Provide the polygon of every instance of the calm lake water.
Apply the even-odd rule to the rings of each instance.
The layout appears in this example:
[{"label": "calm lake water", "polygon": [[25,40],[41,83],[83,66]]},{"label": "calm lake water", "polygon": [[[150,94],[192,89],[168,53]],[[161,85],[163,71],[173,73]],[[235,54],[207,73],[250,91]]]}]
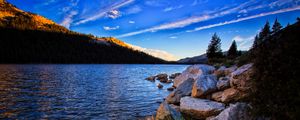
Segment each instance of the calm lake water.
[{"label": "calm lake water", "polygon": [[135,119],[154,114],[160,103],[169,93],[166,89],[172,85],[170,84],[164,84],[164,89],[159,89],[155,86],[158,82],[150,82],[144,79],[151,75],[155,75],[159,73],[166,73],[171,74],[177,72],[181,72],[188,66],[184,65],[106,65],[0,65],[0,119],[5,119],[9,118],[14,119]]}]

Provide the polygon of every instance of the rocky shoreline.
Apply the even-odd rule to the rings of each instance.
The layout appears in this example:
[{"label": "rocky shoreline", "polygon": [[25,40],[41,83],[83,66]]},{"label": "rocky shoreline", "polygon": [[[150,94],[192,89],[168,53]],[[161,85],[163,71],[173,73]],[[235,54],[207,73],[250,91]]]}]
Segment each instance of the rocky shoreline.
[{"label": "rocky shoreline", "polygon": [[[181,120],[186,119],[227,120],[248,120],[253,119],[250,113],[251,105],[244,101],[254,92],[251,86],[253,83],[251,77],[253,71],[252,68],[252,64],[247,64],[240,67],[234,66],[227,68],[224,66],[222,66],[217,69],[213,66],[201,64],[190,66],[185,70],[181,73],[176,73],[169,76],[169,80],[167,74],[160,74],[155,76],[151,76],[145,79],[151,81],[158,80],[163,83],[173,83],[173,87],[166,89],[172,91],[165,99],[161,104],[157,110],[156,115],[151,117],[147,117],[147,119],[164,120]],[[156,86],[159,88],[164,88],[160,83]]]}]

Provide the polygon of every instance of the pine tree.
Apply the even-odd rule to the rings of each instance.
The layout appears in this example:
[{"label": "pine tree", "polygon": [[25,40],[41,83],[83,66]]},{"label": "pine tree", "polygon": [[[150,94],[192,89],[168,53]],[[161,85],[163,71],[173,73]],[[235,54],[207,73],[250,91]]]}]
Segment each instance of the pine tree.
[{"label": "pine tree", "polygon": [[234,58],[238,56],[237,45],[236,46],[236,41],[234,40],[231,45],[228,51],[227,56],[229,58]]},{"label": "pine tree", "polygon": [[273,30],[272,33],[276,33],[282,29],[282,25],[279,23],[277,17],[273,25],[272,30]]},{"label": "pine tree", "polygon": [[258,35],[256,35],[254,39],[254,41],[252,47],[253,48],[255,48],[261,43]]},{"label": "pine tree", "polygon": [[265,39],[270,36],[271,32],[270,29],[270,25],[268,21],[266,23],[259,34],[259,41],[263,41]]},{"label": "pine tree", "polygon": [[215,35],[213,35],[207,50],[207,55],[208,59],[214,58],[218,58],[222,57],[221,43],[221,39],[218,37],[216,33],[213,34]]}]

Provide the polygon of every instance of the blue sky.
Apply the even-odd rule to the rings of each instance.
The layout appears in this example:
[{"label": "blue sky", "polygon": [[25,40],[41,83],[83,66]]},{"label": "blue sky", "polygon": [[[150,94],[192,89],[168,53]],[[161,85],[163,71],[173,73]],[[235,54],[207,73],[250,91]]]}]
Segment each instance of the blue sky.
[{"label": "blue sky", "polygon": [[300,15],[300,0],[7,0],[11,3],[24,10],[39,14],[48,18],[72,30],[84,33],[90,33],[100,37],[105,36],[111,36],[116,37],[130,44],[138,46],[144,51],[166,59],[171,60],[199,55],[205,53],[212,34],[216,32],[220,37],[222,41],[222,50],[227,50],[233,39],[237,41],[238,49],[246,50],[252,45],[253,37],[261,28],[268,19],[272,24],[276,16],[284,27],[287,23],[294,23]]}]

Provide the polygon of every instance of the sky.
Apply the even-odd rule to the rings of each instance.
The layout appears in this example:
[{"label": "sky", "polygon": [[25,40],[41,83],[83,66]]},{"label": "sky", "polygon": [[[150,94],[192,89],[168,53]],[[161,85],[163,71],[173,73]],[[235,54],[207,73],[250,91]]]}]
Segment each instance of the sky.
[{"label": "sky", "polygon": [[223,51],[227,51],[233,40],[237,40],[238,50],[248,50],[252,45],[254,37],[268,20],[272,25],[276,17],[284,27],[289,23],[294,23],[300,15],[300,0],[6,0],[23,10],[39,14],[50,19],[59,24],[63,25],[71,30],[83,33],[92,34],[101,37],[115,37],[132,45],[139,49],[155,56],[170,60],[177,60],[181,58],[196,56],[205,53],[212,35],[215,33],[221,38],[221,43]]}]

